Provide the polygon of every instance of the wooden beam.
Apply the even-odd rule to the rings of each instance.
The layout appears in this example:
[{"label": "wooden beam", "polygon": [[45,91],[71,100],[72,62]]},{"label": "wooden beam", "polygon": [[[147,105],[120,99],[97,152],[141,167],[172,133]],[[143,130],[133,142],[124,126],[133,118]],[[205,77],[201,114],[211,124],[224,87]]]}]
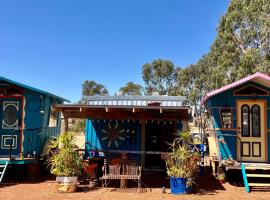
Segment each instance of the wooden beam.
[{"label": "wooden beam", "polygon": [[127,119],[136,120],[143,120],[141,119],[150,120],[182,120],[187,121],[189,117],[188,113],[182,112],[166,113],[152,112],[136,112],[131,114],[130,111],[114,112],[106,112],[98,111],[100,112],[94,111],[85,111],[81,112],[75,111],[63,111],[63,115],[66,117],[71,118],[84,118],[105,119],[116,119],[123,120]]}]

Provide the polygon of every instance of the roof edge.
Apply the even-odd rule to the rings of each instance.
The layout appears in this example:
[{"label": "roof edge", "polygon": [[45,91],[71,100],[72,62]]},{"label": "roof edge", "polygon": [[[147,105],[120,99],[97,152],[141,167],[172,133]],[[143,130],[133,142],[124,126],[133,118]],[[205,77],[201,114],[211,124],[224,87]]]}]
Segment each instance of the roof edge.
[{"label": "roof edge", "polygon": [[10,79],[4,77],[0,77],[0,80],[2,80],[10,83],[14,85],[28,89],[39,93],[43,94],[59,99],[63,101],[70,102],[69,100],[53,94],[49,92],[46,92],[46,91],[35,88],[22,83],[17,82]]},{"label": "roof edge", "polygon": [[256,78],[261,78],[270,82],[270,76],[266,74],[259,72],[257,72],[244,78],[227,85],[224,86],[218,89],[212,91],[206,94],[203,98],[200,104],[200,106],[203,106],[209,99],[210,98],[216,95],[226,91],[228,90],[236,87],[243,84]]}]

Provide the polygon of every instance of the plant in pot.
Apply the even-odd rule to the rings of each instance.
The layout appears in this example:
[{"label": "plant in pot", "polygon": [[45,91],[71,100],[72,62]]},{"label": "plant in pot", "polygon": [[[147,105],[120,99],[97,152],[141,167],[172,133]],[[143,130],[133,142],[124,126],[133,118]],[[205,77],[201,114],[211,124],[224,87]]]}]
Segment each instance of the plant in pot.
[{"label": "plant in pot", "polygon": [[51,156],[47,161],[50,168],[51,173],[56,176],[56,180],[58,183],[57,190],[60,192],[75,192],[77,187],[77,183],[78,177],[81,173],[82,169],[82,159],[76,147],[75,142],[76,138],[74,132],[66,132],[57,137],[54,141],[53,139],[50,146],[51,152]]},{"label": "plant in pot", "polygon": [[194,150],[194,148],[189,144],[189,140],[187,132],[179,132],[179,138],[176,138],[170,146],[169,153],[163,157],[165,161],[166,165],[167,173],[170,178],[170,185],[172,194],[186,194],[191,192],[191,188],[193,183],[195,173],[198,169],[198,163],[200,159],[200,154]]}]

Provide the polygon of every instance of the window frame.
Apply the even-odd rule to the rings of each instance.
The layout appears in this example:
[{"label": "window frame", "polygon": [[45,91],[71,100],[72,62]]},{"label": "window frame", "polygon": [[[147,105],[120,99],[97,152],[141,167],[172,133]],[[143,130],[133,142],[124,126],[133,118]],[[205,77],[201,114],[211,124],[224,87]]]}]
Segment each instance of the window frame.
[{"label": "window frame", "polygon": [[[233,127],[233,113],[231,108],[227,108],[223,107],[225,108],[220,108],[219,110],[220,118],[222,129],[232,129]],[[231,121],[230,126],[231,127],[226,127],[224,123],[223,117],[222,113],[225,111],[228,113],[230,113],[230,123]]]},{"label": "window frame", "polygon": [[[254,104],[253,106],[252,104],[251,111],[251,125],[252,137],[261,137],[261,109],[259,105],[258,104]],[[259,119],[259,128],[258,126],[259,130],[259,135],[254,135],[254,122],[253,118],[254,114],[254,107],[258,107],[259,113],[258,117]]]},{"label": "window frame", "polygon": [[[250,106],[247,104],[243,104],[241,107],[241,137],[250,137],[251,136],[250,133],[250,126],[251,128],[250,123]],[[247,114],[248,112],[248,130],[247,128],[248,132],[248,135],[243,135],[243,107],[246,106],[247,106],[248,110]]]}]

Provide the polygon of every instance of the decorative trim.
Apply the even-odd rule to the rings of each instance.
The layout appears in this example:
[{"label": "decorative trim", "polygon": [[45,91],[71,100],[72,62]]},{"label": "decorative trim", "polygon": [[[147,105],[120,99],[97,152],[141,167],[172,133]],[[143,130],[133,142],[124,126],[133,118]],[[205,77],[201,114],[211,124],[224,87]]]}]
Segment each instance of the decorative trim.
[{"label": "decorative trim", "polygon": [[11,135],[2,135],[1,138],[1,149],[10,149],[10,144],[7,143],[7,141],[12,139],[12,149],[17,149],[17,135],[13,135],[13,138],[11,138]]},{"label": "decorative trim", "polygon": [[[25,117],[24,109],[25,103],[24,96],[19,95],[17,96],[0,96],[0,99],[11,98],[21,100],[20,105],[21,113],[20,111],[21,115],[21,128],[24,129],[24,115]],[[21,129],[20,134],[20,152],[18,153],[22,154],[23,150],[23,132]]]},{"label": "decorative trim", "polygon": [[267,94],[261,95],[255,95],[258,96],[269,96],[269,92],[259,87],[252,84],[249,84],[239,89],[234,91],[233,94],[233,96],[255,96],[251,94],[247,95],[249,94],[236,94],[236,92],[237,92],[251,86],[266,93]]},{"label": "decorative trim", "polygon": [[[252,157],[261,157],[261,142],[252,142]],[[254,144],[258,144],[259,146],[259,155],[254,155]]]},{"label": "decorative trim", "polygon": [[[2,107],[3,114],[4,112],[6,108],[6,107],[10,106],[14,106],[15,107],[17,112],[19,112],[19,104],[21,104],[17,101],[3,101],[3,109]],[[14,124],[10,125],[8,125],[5,121],[3,116],[2,123],[2,129],[11,129],[18,128],[18,117]]]}]

